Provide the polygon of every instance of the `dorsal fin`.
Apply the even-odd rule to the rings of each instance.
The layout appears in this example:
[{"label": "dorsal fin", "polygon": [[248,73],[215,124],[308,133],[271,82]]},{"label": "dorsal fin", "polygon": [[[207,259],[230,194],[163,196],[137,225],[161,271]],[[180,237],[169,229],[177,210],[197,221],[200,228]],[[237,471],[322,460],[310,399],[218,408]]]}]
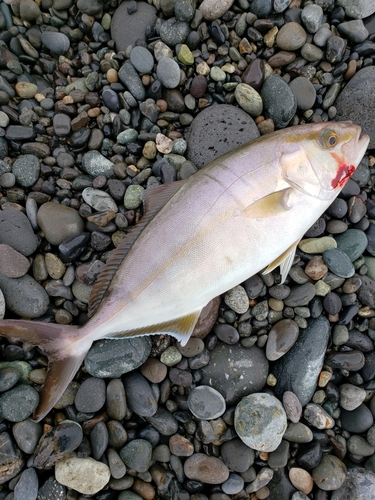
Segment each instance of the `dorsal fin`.
[{"label": "dorsal fin", "polygon": [[129,231],[119,244],[112,252],[103,270],[95,283],[91,292],[88,313],[89,319],[93,315],[99,306],[109,286],[116,271],[135,241],[151,220],[160,210],[174,195],[181,187],[185,181],[178,181],[169,183],[149,189],[144,192],[144,214],[140,222]]}]

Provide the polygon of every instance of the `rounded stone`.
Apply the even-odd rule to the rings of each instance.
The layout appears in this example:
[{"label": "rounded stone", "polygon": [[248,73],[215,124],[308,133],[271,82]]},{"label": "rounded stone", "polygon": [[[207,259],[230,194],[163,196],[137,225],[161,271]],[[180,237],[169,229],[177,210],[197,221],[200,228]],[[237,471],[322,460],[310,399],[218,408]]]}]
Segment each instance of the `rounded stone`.
[{"label": "rounded stone", "polygon": [[235,411],[234,424],[237,434],[246,445],[253,449],[264,452],[272,452],[278,447],[287,428],[287,418],[284,410],[279,400],[273,396],[265,393],[256,393],[245,397],[241,401],[236,407]]},{"label": "rounded stone", "polygon": [[297,339],[299,334],[299,326],[293,319],[283,319],[274,325],[273,325],[268,335],[268,339],[266,349],[267,360],[274,361],[282,356],[293,346]]},{"label": "rounded stone", "polygon": [[130,59],[133,65],[138,72],[142,74],[150,73],[152,71],[154,63],[154,59],[150,51],[145,48],[141,46],[135,46],[132,50],[130,54]]},{"label": "rounded stone", "polygon": [[236,404],[242,397],[251,393],[260,391],[265,385],[268,374],[268,362],[262,350],[255,346],[247,349],[239,345],[234,345],[218,344],[211,352],[211,358],[210,363],[202,368],[201,372],[202,376],[201,383],[213,387],[222,394],[227,404],[230,405]]},{"label": "rounded stone", "polygon": [[293,92],[297,100],[297,106],[299,110],[305,111],[313,107],[316,97],[316,92],[315,88],[311,82],[305,77],[301,76],[294,79],[290,82],[289,86]]},{"label": "rounded stone", "polygon": [[37,216],[37,222],[43,232],[46,239],[52,244],[57,246],[69,238],[76,236],[84,231],[85,227],[82,218],[76,210],[67,206],[51,202],[47,202],[40,207]]},{"label": "rounded stone", "polygon": [[152,448],[151,444],[147,441],[143,439],[134,439],[128,443],[121,449],[119,453],[121,458],[127,467],[141,473],[147,472],[151,464],[152,454]]},{"label": "rounded stone", "polygon": [[79,388],[75,397],[75,405],[78,411],[86,413],[89,413],[98,411],[104,406],[106,397],[106,387],[105,382],[101,379],[90,377],[83,381]]},{"label": "rounded stone", "polygon": [[209,386],[202,385],[193,389],[189,394],[187,402],[191,413],[197,418],[204,420],[210,420],[218,418],[225,412],[226,404],[222,395],[215,389]]},{"label": "rounded stone", "polygon": [[323,259],[329,270],[338,276],[344,278],[349,278],[353,276],[355,271],[354,267],[349,258],[347,254],[343,251],[337,248],[331,248],[333,249],[328,249],[323,252]]},{"label": "rounded stone", "polygon": [[68,456],[58,461],[55,466],[55,479],[61,484],[86,495],[94,495],[104,488],[109,481],[111,474],[108,466],[103,463],[97,461],[90,457],[84,458],[79,458],[75,456]]},{"label": "rounded stone", "polygon": [[323,18],[323,9],[319,5],[309,4],[302,10],[301,15],[301,19],[306,29],[310,33],[316,33],[321,25]]},{"label": "rounded stone", "polygon": [[38,406],[39,402],[39,394],[34,388],[25,384],[21,384],[6,392],[0,396],[0,413],[1,417],[11,422],[21,422],[30,416]]},{"label": "rounded stone", "polygon": [[303,28],[299,23],[294,22],[290,22],[284,24],[280,29],[278,33],[276,38],[276,42],[278,46],[281,50],[293,51],[298,49],[302,47],[305,43],[307,38],[307,34]]},{"label": "rounded stone", "polygon": [[348,468],[346,475],[346,479],[340,488],[332,492],[331,500],[350,500],[354,499],[359,500],[364,500],[372,498],[375,498],[375,472],[359,467]]},{"label": "rounded stone", "polygon": [[147,379],[137,372],[131,372],[123,379],[128,405],[133,412],[142,417],[149,417],[155,415],[158,408],[156,399],[151,387]]},{"label": "rounded stone", "polygon": [[117,378],[124,374],[136,369],[146,361],[151,351],[151,341],[149,337],[139,337],[124,339],[103,339],[95,342],[89,351],[85,359],[85,367],[88,373],[97,378]]},{"label": "rounded stone", "polygon": [[25,214],[18,210],[8,209],[0,211],[0,243],[8,245],[25,256],[28,256],[34,252],[38,245],[38,241],[29,221]]},{"label": "rounded stone", "polygon": [[69,50],[70,46],[70,41],[68,37],[64,33],[44,31],[41,35],[41,40],[44,45],[53,53],[57,55],[63,55]]},{"label": "rounded stone", "polygon": [[258,92],[249,85],[241,83],[237,85],[234,95],[237,101],[241,108],[249,114],[254,117],[261,115],[263,108],[263,103],[261,98]]},{"label": "rounded stone", "polygon": [[180,79],[180,69],[177,63],[172,59],[168,57],[162,57],[158,62],[156,70],[157,76],[160,81],[165,88],[169,89],[173,89],[177,87],[179,83]]},{"label": "rounded stone", "polygon": [[243,314],[248,310],[249,306],[249,300],[245,289],[241,285],[237,285],[237,286],[228,291],[224,296],[224,300],[227,306],[231,308],[234,311],[239,314]]},{"label": "rounded stone", "polygon": [[275,124],[276,128],[285,128],[289,123],[293,117],[297,109],[297,100],[294,94],[285,80],[278,75],[272,74],[265,80],[260,94],[263,101],[264,110],[266,117],[271,118]]},{"label": "rounded stone", "polygon": [[375,117],[373,113],[368,113],[368,109],[372,109],[375,105],[375,66],[369,66],[362,69],[355,74],[347,84],[336,100],[335,105],[337,111],[336,120],[341,121],[350,120],[360,125],[363,133],[369,134],[370,138],[369,149],[375,148]]},{"label": "rounded stone", "polygon": [[0,273],[4,275],[9,278],[15,278],[23,276],[26,274],[30,266],[30,262],[25,256],[18,252],[8,245],[0,244]]},{"label": "rounded stone", "polygon": [[199,481],[208,484],[220,484],[226,481],[229,476],[229,471],[227,467],[220,459],[206,455],[202,453],[196,453],[187,458],[184,464],[184,474],[190,479],[194,481]]},{"label": "rounded stone", "polygon": [[0,275],[0,287],[3,293],[6,305],[9,310],[21,317],[31,319],[40,317],[47,311],[49,304],[49,298],[45,289],[28,274],[18,278],[9,278],[1,274]]},{"label": "rounded stone", "polygon": [[94,177],[96,177],[100,175],[104,175],[108,177],[113,173],[113,169],[114,165],[111,161],[106,158],[98,151],[94,150],[86,152],[83,156],[82,161],[82,167],[85,172]]},{"label": "rounded stone", "polygon": [[[254,121],[245,111],[229,105],[221,104],[222,105],[211,106],[201,111],[191,124],[187,141],[188,145],[187,152],[187,158],[199,168],[200,168],[222,155],[239,146],[259,137],[259,131]],[[202,148],[200,143],[203,132],[205,137],[205,148]]]},{"label": "rounded stone", "polygon": [[327,454],[328,455],[323,455],[322,459],[319,465],[313,469],[312,474],[315,484],[321,489],[325,491],[330,491],[339,489],[345,481],[347,469],[343,462],[338,458],[336,456]]},{"label": "rounded stone", "polygon": [[337,248],[341,250],[347,254],[352,263],[359,258],[364,252],[368,244],[368,240],[366,235],[363,231],[356,229],[349,229],[341,234],[335,237],[337,244]]},{"label": "rounded stone", "polygon": [[115,42],[117,51],[124,51],[130,45],[134,45],[137,39],[146,40],[146,31],[149,27],[154,25],[156,21],[156,8],[146,2],[137,2],[137,9],[129,14],[128,8],[131,8],[132,0],[125,0],[115,9],[111,23],[111,37]]},{"label": "rounded stone", "polygon": [[85,202],[97,211],[99,212],[103,212],[107,210],[111,210],[117,214],[118,208],[113,198],[109,194],[104,191],[90,187],[86,187],[82,192],[82,196]]}]

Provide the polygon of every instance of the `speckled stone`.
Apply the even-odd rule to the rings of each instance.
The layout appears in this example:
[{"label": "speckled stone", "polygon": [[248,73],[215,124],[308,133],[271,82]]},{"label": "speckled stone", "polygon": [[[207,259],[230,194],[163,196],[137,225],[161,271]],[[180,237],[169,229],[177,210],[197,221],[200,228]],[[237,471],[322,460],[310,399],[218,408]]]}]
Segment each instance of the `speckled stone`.
[{"label": "speckled stone", "polygon": [[286,82],[278,75],[272,74],[265,80],[260,94],[263,101],[264,111],[267,118],[270,118],[274,121],[276,128],[284,128],[287,126],[297,110],[297,100],[294,94]]},{"label": "speckled stone", "polygon": [[74,456],[68,456],[57,462],[55,466],[55,475],[56,479],[59,483],[79,492],[88,495],[93,495],[103,489],[109,481],[111,475],[108,466],[103,463],[97,461],[90,457],[85,458],[81,458]]},{"label": "speckled stone", "polygon": [[351,500],[355,498],[357,500],[368,500],[375,497],[375,472],[359,467],[350,467],[346,473],[346,479],[340,488],[332,492],[331,500]]},{"label": "speckled stone", "polygon": [[279,445],[287,427],[287,420],[285,412],[279,400],[273,396],[263,393],[257,393],[244,397],[236,407],[234,423],[237,434],[246,445],[255,450],[270,452],[274,451]]},{"label": "speckled stone", "polygon": [[347,471],[346,467],[342,461],[338,458],[336,456],[327,454],[328,455],[323,455],[322,459],[319,465],[313,469],[312,474],[315,484],[321,489],[325,491],[329,491],[336,490],[341,487],[345,480]]}]

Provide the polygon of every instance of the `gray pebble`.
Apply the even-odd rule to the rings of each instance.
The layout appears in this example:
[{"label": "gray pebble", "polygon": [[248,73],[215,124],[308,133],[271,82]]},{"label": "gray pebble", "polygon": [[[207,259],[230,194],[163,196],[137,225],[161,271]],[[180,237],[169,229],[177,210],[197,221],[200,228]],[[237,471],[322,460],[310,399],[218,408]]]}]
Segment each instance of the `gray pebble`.
[{"label": "gray pebble", "polygon": [[90,377],[82,382],[75,397],[75,405],[78,411],[85,413],[90,413],[98,411],[104,406],[106,397],[106,387],[105,382],[101,379]]},{"label": "gray pebble", "polygon": [[14,489],[14,500],[36,500],[38,495],[39,482],[37,474],[34,468],[28,468],[23,471]]},{"label": "gray pebble", "polygon": [[179,83],[180,79],[180,69],[177,63],[173,59],[166,57],[162,57],[159,61],[157,65],[156,71],[158,79],[159,79],[165,88],[169,89],[173,89],[177,87]]},{"label": "gray pebble", "polygon": [[113,163],[102,155],[101,153],[95,150],[86,152],[83,156],[82,163],[83,170],[93,177],[96,177],[100,175],[104,175],[108,177],[112,176],[113,170]]},{"label": "gray pebble", "polygon": [[121,81],[126,87],[135,99],[142,101],[146,98],[145,89],[141,80],[136,70],[129,60],[123,64],[118,72],[118,76]]},{"label": "gray pebble", "polygon": [[187,402],[190,410],[197,419],[209,420],[218,418],[225,412],[226,406],[225,401],[222,395],[216,390],[208,386],[202,385],[193,389],[189,394]]},{"label": "gray pebble", "polygon": [[11,422],[20,422],[30,416],[38,406],[39,402],[39,394],[33,387],[23,384],[21,384],[16,387],[8,391],[0,396],[0,413],[2,417]]},{"label": "gray pebble", "polygon": [[143,439],[134,439],[125,445],[120,451],[120,456],[123,461],[127,467],[141,473],[147,472],[151,464],[152,453],[152,449],[151,444],[147,441]]},{"label": "gray pebble", "polygon": [[136,372],[128,373],[124,380],[124,385],[126,393],[128,407],[138,415],[144,417],[149,417],[155,414],[158,408],[156,398],[151,386],[144,376]]},{"label": "gray pebble", "polygon": [[274,121],[276,128],[285,128],[293,117],[297,108],[297,99],[285,80],[278,75],[272,74],[265,80],[260,94],[263,101],[265,115]]},{"label": "gray pebble", "polygon": [[146,74],[151,72],[153,68],[154,63],[154,59],[150,51],[145,48],[141,46],[135,46],[132,50],[130,54],[130,60],[133,65],[137,71],[141,74]]}]

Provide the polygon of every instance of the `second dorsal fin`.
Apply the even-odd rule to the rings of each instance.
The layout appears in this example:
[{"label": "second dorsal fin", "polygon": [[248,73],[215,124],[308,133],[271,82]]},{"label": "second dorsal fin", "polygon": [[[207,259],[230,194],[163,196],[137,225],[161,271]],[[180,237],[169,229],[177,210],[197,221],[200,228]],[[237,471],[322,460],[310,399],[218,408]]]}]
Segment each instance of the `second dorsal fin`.
[{"label": "second dorsal fin", "polygon": [[95,283],[91,292],[88,313],[89,319],[93,315],[99,306],[109,286],[116,271],[135,241],[151,220],[174,194],[179,190],[185,181],[178,181],[151,188],[144,193],[144,206],[145,212],[140,222],[135,226],[129,232],[121,241],[117,247],[112,252],[103,270]]}]

